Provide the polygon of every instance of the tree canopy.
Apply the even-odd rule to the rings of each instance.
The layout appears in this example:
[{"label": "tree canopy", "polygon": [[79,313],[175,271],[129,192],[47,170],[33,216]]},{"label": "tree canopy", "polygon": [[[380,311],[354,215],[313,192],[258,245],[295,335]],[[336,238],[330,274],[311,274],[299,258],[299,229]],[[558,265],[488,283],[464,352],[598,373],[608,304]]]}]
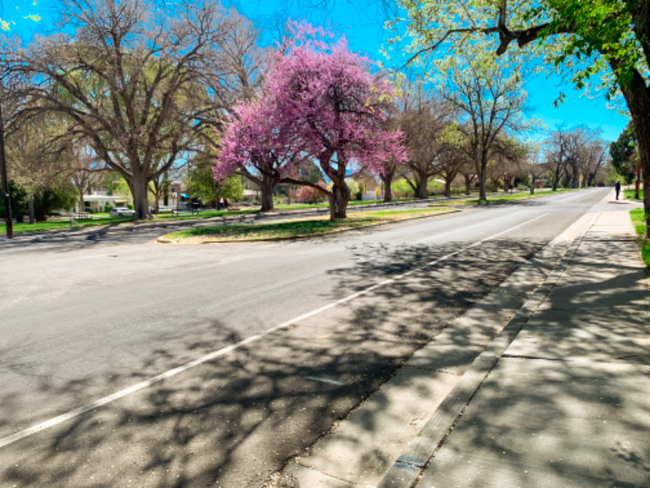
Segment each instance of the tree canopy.
[{"label": "tree canopy", "polygon": [[[370,72],[368,59],[351,51],[344,36],[332,41],[335,36],[332,32],[303,23],[290,23],[292,38],[273,56],[265,77],[262,95],[258,101],[252,103],[270,126],[268,129],[245,127],[243,120],[232,120],[232,126],[222,139],[225,150],[219,161],[226,166],[255,166],[257,161],[266,159],[276,165],[272,171],[283,171],[282,182],[308,186],[320,189],[330,197],[330,218],[345,218],[350,192],[345,182],[353,166],[380,170],[381,162],[392,156],[399,160],[404,160],[400,131],[386,129],[389,109],[395,95],[395,88],[387,82],[376,78]],[[332,189],[328,191],[311,182],[295,179],[295,167],[304,157],[317,162],[324,174],[332,183]],[[251,146],[239,145],[240,149],[232,151],[251,130],[263,130],[266,135]],[[294,154],[299,150],[302,157],[286,157]],[[285,161],[281,168],[277,161]]]},{"label": "tree canopy", "polygon": [[[646,188],[650,183],[650,0],[594,0],[587,2],[579,0],[553,0],[509,2],[505,0],[490,2],[483,0],[397,0],[406,16],[389,22],[398,32],[392,42],[410,39],[409,53],[425,69],[438,66],[433,61],[465,51],[480,52],[491,51],[498,55],[523,56],[537,61],[546,70],[558,70],[571,79],[578,89],[583,89],[597,76],[610,97],[621,92],[634,123]],[[643,197],[647,218],[650,225],[650,194],[646,192]],[[509,49],[514,43],[519,49]]]},{"label": "tree canopy", "polygon": [[21,113],[24,120],[47,111],[67,119],[65,136],[88,145],[113,170],[121,174],[129,184],[133,195],[137,218],[148,218],[150,213],[147,197],[147,184],[169,169],[175,160],[214,146],[214,128],[220,124],[224,111],[236,96],[231,92],[238,79],[245,93],[252,81],[246,76],[250,68],[234,59],[238,55],[245,58],[252,45],[244,43],[243,51],[232,47],[245,37],[238,31],[248,29],[244,20],[234,12],[227,11],[216,1],[200,2],[186,0],[176,3],[161,3],[154,0],[61,0],[59,7],[61,21],[57,33],[37,38],[25,46],[16,41],[11,42],[2,61],[27,81],[24,90],[15,94],[24,102]]}]

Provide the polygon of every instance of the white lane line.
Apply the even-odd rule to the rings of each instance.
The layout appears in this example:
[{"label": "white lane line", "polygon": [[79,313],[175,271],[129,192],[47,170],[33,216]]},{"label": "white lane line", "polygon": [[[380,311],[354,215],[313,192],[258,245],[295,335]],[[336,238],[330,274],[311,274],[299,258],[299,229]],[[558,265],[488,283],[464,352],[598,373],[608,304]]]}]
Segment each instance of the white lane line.
[{"label": "white lane line", "polygon": [[221,356],[227,354],[277,331],[288,327],[301,321],[366,294],[376,289],[396,281],[415,272],[443,261],[473,247],[537,220],[549,214],[547,213],[504,231],[479,241],[424,265],[416,268],[394,278],[385,280],[339,300],[330,303],[312,311],[253,335],[243,340],[203,356],[197,359],[112,394],[53,418],[28,428],[7,437],[0,439],[0,448],[4,447],[18,441],[49,428],[57,425],[143,389]]},{"label": "white lane line", "polygon": [[589,194],[585,195],[580,198],[579,198],[574,202],[578,202],[590,197],[594,196],[594,193],[596,192],[589,192]]},{"label": "white lane line", "polygon": [[339,386],[343,386],[348,384],[346,382],[328,379],[309,376],[307,379],[320,382],[332,384]]},{"label": "white lane line", "polygon": [[545,213],[545,214],[539,216],[535,218],[521,224],[489,237],[477,242],[477,243],[473,244],[468,247],[473,247],[483,242],[485,242],[512,231],[523,226],[533,222],[548,215],[549,215],[549,213]]},{"label": "white lane line", "polygon": [[[511,218],[515,216],[520,214],[530,212],[527,210],[522,210],[512,213],[510,213],[502,217],[495,218],[488,221],[482,219],[483,216],[474,214],[468,214],[467,217],[476,217],[477,220],[480,220],[479,224],[482,228],[488,223],[492,224],[492,223]],[[462,228],[449,231],[441,234],[437,234],[431,237],[424,238],[419,240],[413,241],[414,244],[418,244],[436,241],[445,236],[456,233],[462,230],[468,230],[467,227],[462,227]]]}]

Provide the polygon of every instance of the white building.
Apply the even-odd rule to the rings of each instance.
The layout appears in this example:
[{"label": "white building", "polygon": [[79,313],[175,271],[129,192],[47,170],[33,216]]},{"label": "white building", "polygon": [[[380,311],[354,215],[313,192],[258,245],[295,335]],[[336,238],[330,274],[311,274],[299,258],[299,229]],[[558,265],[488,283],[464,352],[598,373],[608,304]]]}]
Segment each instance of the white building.
[{"label": "white building", "polygon": [[106,195],[106,192],[94,191],[92,195],[83,195],[83,207],[79,209],[79,203],[77,203],[77,207],[73,210],[76,212],[85,212],[89,208],[92,213],[101,213],[105,212],[106,206],[109,205],[114,208],[117,207],[126,207],[128,202],[127,197],[122,195],[116,195],[112,196]]}]

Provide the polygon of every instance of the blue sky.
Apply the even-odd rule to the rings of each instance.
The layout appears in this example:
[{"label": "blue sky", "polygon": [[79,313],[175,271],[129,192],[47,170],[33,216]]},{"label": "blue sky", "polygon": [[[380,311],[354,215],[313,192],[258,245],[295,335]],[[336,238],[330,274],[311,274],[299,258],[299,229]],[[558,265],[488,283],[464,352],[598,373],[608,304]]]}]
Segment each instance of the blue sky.
[{"label": "blue sky", "polygon": [[[370,58],[383,61],[383,57],[378,51],[389,35],[382,27],[382,18],[379,12],[372,8],[361,12],[352,8],[347,0],[337,0],[329,10],[307,10],[299,8],[300,0],[239,0],[232,2],[242,13],[263,25],[290,16],[294,18],[306,18],[315,23],[322,23],[328,21],[337,26],[337,30],[346,34],[351,48],[367,54]],[[526,87],[529,94],[530,113],[540,119],[551,130],[560,125],[570,128],[583,123],[593,129],[601,129],[603,138],[614,141],[627,124],[628,118],[614,110],[607,108],[604,93],[596,93],[592,99],[583,96],[577,91],[557,77],[546,78],[542,74],[531,79]],[[34,0],[0,0],[2,8],[0,18],[17,22],[14,28],[19,35],[28,38],[35,25],[29,20],[22,19],[23,15],[38,14],[43,17],[40,27],[48,27],[48,9],[55,5],[57,0],[40,0],[37,5],[33,5]],[[566,95],[565,103],[556,108],[552,105],[560,90]],[[379,0],[365,2],[370,6]]]},{"label": "blue sky", "polygon": [[[570,85],[565,83],[557,76],[548,78],[544,75],[539,75],[530,79],[527,85],[531,114],[541,120],[550,131],[561,125],[567,128],[584,124],[593,129],[602,129],[602,137],[608,140],[616,140],[628,122],[628,117],[608,108],[603,93],[596,93],[593,100],[583,96]],[[291,5],[290,0],[281,1],[273,0],[240,0],[235,3],[240,11],[252,18],[257,17],[261,20],[282,12],[298,18],[306,17],[313,22],[322,23],[324,18],[339,28],[346,36],[352,49],[363,52],[373,59],[386,61],[378,51],[390,35],[383,27],[383,18],[380,12],[372,8],[363,12],[353,9],[347,0],[338,0],[332,9],[327,11],[300,11]],[[564,103],[555,108],[553,104],[561,90],[566,96]],[[378,4],[380,0],[366,1],[367,5]]]}]

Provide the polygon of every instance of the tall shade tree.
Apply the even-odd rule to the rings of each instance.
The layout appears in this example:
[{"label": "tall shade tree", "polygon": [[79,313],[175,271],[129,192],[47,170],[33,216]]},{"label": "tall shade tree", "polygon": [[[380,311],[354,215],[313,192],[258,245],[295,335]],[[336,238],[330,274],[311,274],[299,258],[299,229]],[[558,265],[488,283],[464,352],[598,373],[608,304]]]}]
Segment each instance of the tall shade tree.
[{"label": "tall shade tree", "polygon": [[[581,176],[585,176],[585,173],[593,173],[593,178],[604,161],[605,155],[605,148],[604,143],[598,136],[598,131],[593,131],[585,126],[577,126],[570,130],[559,128],[551,133],[549,137],[545,142],[547,164],[552,182],[552,190],[556,190],[561,179],[566,177],[568,187],[578,187],[581,182]],[[588,183],[589,175],[582,179],[584,185]]]},{"label": "tall shade tree", "polygon": [[228,90],[233,68],[230,55],[222,49],[232,40],[230,34],[240,18],[230,14],[214,1],[184,0],[160,3],[154,0],[61,0],[58,5],[61,20],[55,34],[37,38],[27,46],[17,45],[4,56],[11,68],[31,81],[31,89],[19,94],[27,102],[22,113],[26,119],[38,112],[51,111],[67,118],[69,136],[86,141],[109,168],[119,173],[128,183],[133,195],[137,219],[151,217],[147,196],[148,183],[169,169],[178,157],[189,157],[192,153],[213,145],[214,127],[218,126],[221,115],[220,105],[215,100],[228,100],[229,96],[218,90]]},{"label": "tall shade tree", "polygon": [[[20,124],[13,123],[8,126],[5,148],[9,179],[24,189],[29,203],[30,222],[33,223],[34,215],[34,198],[46,190],[51,190],[55,192],[62,186],[68,189],[70,185],[70,178],[73,172],[72,167],[76,161],[75,155],[71,153],[70,148],[54,137],[61,130],[62,122],[60,118],[43,116],[31,119],[28,123]],[[20,213],[16,218],[23,218]],[[46,213],[40,213],[43,218]]]},{"label": "tall shade tree", "polygon": [[601,169],[605,166],[609,159],[608,154],[610,145],[598,136],[587,143],[582,150],[580,170],[582,178],[581,183],[582,186],[591,186],[595,185],[597,175]]},{"label": "tall shade tree", "polygon": [[525,176],[526,172],[525,162],[527,157],[527,147],[519,141],[506,137],[502,137],[498,143],[499,148],[494,155],[494,159],[488,168],[489,173],[494,182],[495,189],[498,185],[499,181],[502,182],[504,191],[510,190],[514,185],[516,180]]},{"label": "tall shade tree", "polygon": [[[650,0],[590,0],[552,0],[509,2],[502,0],[487,2],[483,0],[398,0],[399,5],[406,13],[405,19],[407,35],[412,38],[411,51],[415,57],[425,58],[433,53],[455,55],[459,49],[477,48],[492,51],[499,55],[508,51],[537,58],[549,69],[559,68],[572,79],[578,89],[584,88],[590,78],[596,75],[604,76],[604,84],[610,95],[621,91],[633,121],[639,146],[639,155],[643,173],[644,188],[650,187]],[[644,192],[644,204],[650,238],[650,192]]]},{"label": "tall shade tree", "polygon": [[[344,35],[332,42],[334,36],[331,32],[305,24],[292,24],[293,39],[286,48],[276,56],[267,75],[269,97],[274,100],[280,119],[291,121],[294,142],[312,159],[317,161],[326,178],[332,182],[331,190],[322,190],[329,198],[331,219],[346,218],[346,211],[351,192],[345,181],[355,170],[362,169],[378,173],[382,162],[394,157],[398,162],[406,159],[401,142],[401,132],[385,129],[390,107],[396,95],[395,90],[388,82],[377,79],[371,74],[369,59],[350,51]],[[312,183],[289,178],[288,183],[318,187]]]},{"label": "tall shade tree", "polygon": [[[633,125],[631,121],[619,136],[617,140],[612,143],[610,147],[610,152],[612,164],[617,174],[623,177],[629,183],[637,165],[638,157],[637,140]],[[638,198],[638,189],[635,197]],[[637,190],[639,185],[637,180]]]},{"label": "tall shade tree", "polygon": [[428,197],[428,182],[431,177],[439,173],[438,161],[441,154],[447,150],[442,140],[451,121],[452,112],[447,104],[442,101],[430,91],[425,90],[418,85],[406,91],[402,99],[402,110],[399,115],[400,127],[404,134],[408,157],[403,169],[403,174],[408,184],[412,187],[417,198],[424,199]]},{"label": "tall shade tree", "polygon": [[435,169],[438,175],[442,176],[445,182],[444,193],[446,197],[451,197],[451,185],[458,175],[461,174],[464,165],[468,159],[466,154],[461,150],[463,142],[464,136],[458,129],[457,124],[448,124],[439,139],[439,143],[442,149],[435,161]]},{"label": "tall shade tree", "polygon": [[527,130],[529,125],[523,117],[523,112],[527,94],[523,89],[523,80],[516,66],[512,68],[505,68],[495,63],[490,54],[483,54],[472,57],[464,56],[449,59],[441,65],[443,72],[440,88],[442,95],[459,114],[458,131],[465,137],[465,143],[460,146],[473,161],[480,186],[479,200],[487,200],[486,192],[487,164],[500,149],[500,141],[504,139],[506,132],[515,133]]}]

